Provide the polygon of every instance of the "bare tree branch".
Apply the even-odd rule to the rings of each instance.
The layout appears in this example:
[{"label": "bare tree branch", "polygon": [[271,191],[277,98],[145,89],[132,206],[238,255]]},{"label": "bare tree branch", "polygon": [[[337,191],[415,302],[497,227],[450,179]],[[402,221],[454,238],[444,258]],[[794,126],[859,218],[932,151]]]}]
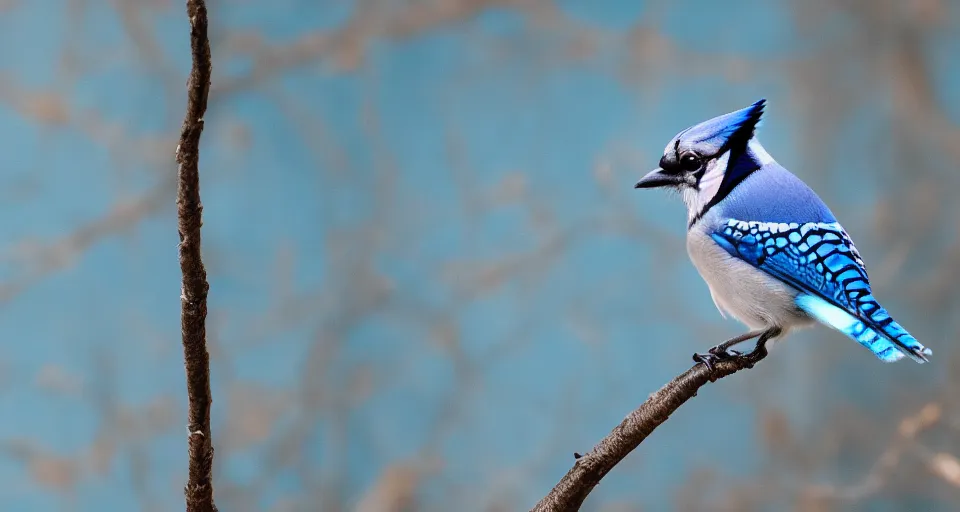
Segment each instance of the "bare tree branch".
[{"label": "bare tree branch", "polygon": [[675,411],[688,400],[696,395],[699,389],[706,384],[752,366],[766,356],[766,350],[761,350],[715,363],[712,370],[702,364],[697,364],[654,393],[637,409],[630,414],[588,453],[582,455],[574,454],[577,459],[574,465],[553,489],[533,508],[531,512],[566,512],[579,510],[587,496],[606,474],[640,444]]},{"label": "bare tree branch", "polygon": [[[820,501],[833,500],[858,501],[875,494],[883,489],[884,485],[893,477],[904,455],[911,448],[918,449],[917,436],[934,426],[943,419],[943,408],[938,402],[930,402],[922,407],[918,412],[901,420],[897,437],[889,443],[888,447],[876,461],[867,475],[855,484],[847,486],[821,485],[809,486],[804,492],[804,498]],[[935,470],[940,469],[943,463],[935,466],[931,457],[931,467]],[[942,454],[938,461],[944,461],[946,454]],[[937,475],[943,477],[944,473],[940,471]]]},{"label": "bare tree branch", "polygon": [[201,255],[201,242],[202,208],[199,191],[199,145],[210,86],[211,58],[207,29],[208,25],[207,12],[204,0],[187,0],[186,5],[191,27],[191,45],[193,65],[188,84],[188,103],[177,152],[178,170],[177,207],[180,242],[179,259],[182,273],[181,324],[188,397],[189,476],[185,491],[187,512],[214,512],[212,476],[213,450],[210,422],[211,393],[205,321],[207,313],[206,299],[209,287]]}]

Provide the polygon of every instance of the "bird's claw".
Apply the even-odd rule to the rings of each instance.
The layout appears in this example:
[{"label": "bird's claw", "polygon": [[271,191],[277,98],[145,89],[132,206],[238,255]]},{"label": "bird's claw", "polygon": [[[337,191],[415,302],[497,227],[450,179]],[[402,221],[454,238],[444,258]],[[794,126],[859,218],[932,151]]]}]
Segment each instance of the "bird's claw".
[{"label": "bird's claw", "polygon": [[718,346],[708,349],[708,353],[704,354],[696,353],[693,356],[693,362],[702,363],[711,371],[715,369],[714,364],[720,361],[729,360],[742,356],[742,353],[738,351],[730,349],[724,349]]},{"label": "bird's claw", "polygon": [[702,363],[706,366],[708,370],[713,371],[714,369],[714,363],[720,360],[717,356],[708,353],[704,354],[695,353],[692,358],[694,362],[698,363]]},{"label": "bird's claw", "polygon": [[728,359],[736,357],[743,355],[743,353],[739,351],[730,348],[724,349],[719,346],[715,346],[708,350],[709,353],[722,359]]}]

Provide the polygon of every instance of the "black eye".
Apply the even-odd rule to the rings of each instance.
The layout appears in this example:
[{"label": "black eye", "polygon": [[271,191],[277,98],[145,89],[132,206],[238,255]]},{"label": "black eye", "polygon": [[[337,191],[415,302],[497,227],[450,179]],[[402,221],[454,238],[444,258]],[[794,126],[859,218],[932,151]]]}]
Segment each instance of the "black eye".
[{"label": "black eye", "polygon": [[701,166],[700,159],[695,153],[691,152],[685,152],[680,158],[679,163],[680,167],[685,171],[693,171],[697,170]]}]

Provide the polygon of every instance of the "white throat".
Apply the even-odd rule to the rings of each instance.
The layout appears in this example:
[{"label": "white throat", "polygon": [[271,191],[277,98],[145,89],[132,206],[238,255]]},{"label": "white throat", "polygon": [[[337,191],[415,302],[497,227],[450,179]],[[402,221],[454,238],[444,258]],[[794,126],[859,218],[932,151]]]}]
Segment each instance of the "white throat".
[{"label": "white throat", "polygon": [[704,173],[700,180],[698,189],[691,186],[682,187],[682,197],[688,212],[688,222],[692,221],[695,217],[699,215],[716,195],[722,182],[729,162],[730,152],[728,151],[708,162]]}]

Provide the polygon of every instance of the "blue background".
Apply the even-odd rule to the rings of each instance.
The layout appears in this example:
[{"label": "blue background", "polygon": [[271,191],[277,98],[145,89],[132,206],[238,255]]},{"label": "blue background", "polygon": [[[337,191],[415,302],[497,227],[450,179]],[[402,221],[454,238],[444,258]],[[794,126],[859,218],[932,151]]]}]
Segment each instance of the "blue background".
[{"label": "blue background", "polygon": [[[202,143],[203,249],[211,286],[208,325],[212,362],[216,497],[222,511],[525,510],[543,496],[573,462],[652,392],[690,365],[692,355],[744,329],[721,318],[684,251],[684,208],[675,196],[631,188],[679,129],[766,97],[770,104],[759,136],[773,156],[815,188],[858,243],[880,301],[935,354],[931,365],[883,365],[856,344],[823,327],[797,333],[755,369],[707,387],[603,480],[583,510],[956,510],[960,502],[959,359],[954,343],[960,329],[960,203],[960,2],[790,1],[763,2],[484,0],[307,1],[210,0],[214,80]],[[0,2],[0,235],[0,501],[4,510],[177,510],[186,478],[186,398],[180,342],[174,151],[185,104],[190,42],[183,4],[168,0]]]}]

